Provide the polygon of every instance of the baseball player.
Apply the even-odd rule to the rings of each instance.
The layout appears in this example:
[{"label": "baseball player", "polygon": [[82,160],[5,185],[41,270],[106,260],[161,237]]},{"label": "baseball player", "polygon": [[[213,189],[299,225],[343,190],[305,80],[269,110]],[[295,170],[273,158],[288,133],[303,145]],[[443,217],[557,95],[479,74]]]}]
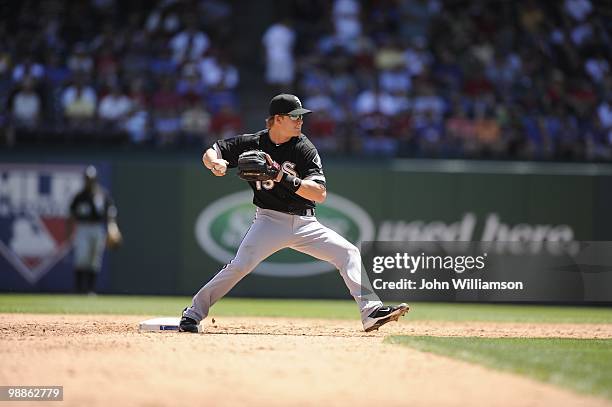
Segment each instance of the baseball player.
[{"label": "baseball player", "polygon": [[84,187],[73,199],[70,206],[70,219],[68,225],[68,233],[71,237],[76,226],[73,238],[74,242],[75,268],[75,288],[77,293],[94,293],[96,279],[101,269],[104,250],[107,244],[120,244],[121,236],[116,220],[117,210],[108,192],[97,183],[97,172],[95,166],[87,166],[84,175]]},{"label": "baseball player", "polygon": [[384,306],[370,287],[369,281],[362,281],[361,257],[358,249],[339,234],[318,222],[315,216],[315,205],[324,201],[326,197],[326,181],[319,155],[315,147],[301,131],[304,115],[312,112],[303,107],[297,96],[281,93],[271,100],[265,129],[258,132],[218,141],[203,154],[203,164],[216,176],[224,176],[229,168],[239,167],[239,173],[244,172],[239,163],[246,152],[263,155],[273,176],[265,181],[256,180],[248,182],[254,193],[253,203],[257,206],[255,217],[240,245],[234,259],[220,270],[193,298],[192,305],[183,311],[179,327],[181,332],[198,332],[198,323],[209,315],[209,308],[226,294],[261,262],[275,252],[288,247],[329,262],[338,269],[346,285],[359,307],[364,330],[368,332],[404,315],[408,309],[406,303],[395,306]]}]

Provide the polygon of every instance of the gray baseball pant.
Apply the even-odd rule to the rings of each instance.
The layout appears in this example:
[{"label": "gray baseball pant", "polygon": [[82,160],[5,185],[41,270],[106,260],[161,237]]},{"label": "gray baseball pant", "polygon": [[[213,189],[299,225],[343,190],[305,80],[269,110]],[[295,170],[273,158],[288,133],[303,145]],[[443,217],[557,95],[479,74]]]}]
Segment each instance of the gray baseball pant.
[{"label": "gray baseball pant", "polygon": [[78,222],[76,228],[74,243],[75,267],[81,269],[91,270],[97,273],[101,271],[103,257],[106,245],[107,232],[105,223]]},{"label": "gray baseball pant", "polygon": [[361,257],[358,249],[339,234],[318,222],[315,216],[298,216],[267,209],[257,208],[255,218],[239,247],[235,258],[215,275],[207,284],[203,286],[193,298],[192,305],[183,314],[199,322],[207,317],[211,306],[230,291],[236,284],[266,258],[284,248],[291,248],[332,264],[338,269],[345,283],[360,309],[362,321],[371,313],[383,304],[372,289],[367,277],[361,273]]}]

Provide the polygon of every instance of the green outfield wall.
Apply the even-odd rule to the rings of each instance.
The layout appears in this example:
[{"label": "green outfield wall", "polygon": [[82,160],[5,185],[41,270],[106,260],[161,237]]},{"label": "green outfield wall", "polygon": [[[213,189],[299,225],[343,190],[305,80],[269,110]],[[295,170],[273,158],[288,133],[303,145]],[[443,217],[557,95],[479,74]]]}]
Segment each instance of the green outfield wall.
[{"label": "green outfield wall", "polygon": [[[326,173],[330,195],[327,202],[319,207],[317,215],[321,222],[335,229],[355,243],[363,240],[402,241],[427,240],[515,240],[612,240],[612,173],[605,167],[575,167],[552,164],[521,166],[503,163],[445,168],[434,162],[429,166],[422,162],[400,162],[381,168],[353,163],[329,164]],[[111,291],[131,293],[192,293],[217,272],[233,255],[251,221],[254,209],[249,188],[233,174],[223,178],[213,177],[197,163],[178,163],[162,165],[156,163],[116,164],[113,171],[113,188],[120,210],[125,239],[125,247],[111,256]],[[235,288],[231,295],[279,297],[347,297],[341,277],[329,265],[288,250],[272,256]]]},{"label": "green outfield wall", "polygon": [[[328,200],[316,210],[318,219],[357,244],[361,241],[463,241],[467,240],[516,241],[612,241],[612,166],[589,164],[518,163],[410,160],[384,162],[324,161],[328,186]],[[123,247],[107,255],[103,291],[114,293],[147,294],[192,294],[232,258],[253,217],[250,189],[232,173],[223,178],[214,177],[199,164],[199,155],[145,154],[90,154],[85,156],[69,153],[43,158],[29,154],[1,156],[5,181],[0,182],[0,202],[14,200],[7,181],[14,170],[26,175],[23,165],[46,162],[53,166],[38,175],[42,186],[46,177],[52,178],[57,165],[78,165],[94,162],[104,167],[109,186],[119,209],[119,222],[124,235]],[[272,256],[235,288],[230,295],[243,296],[346,298],[348,294],[341,278],[331,266],[287,249]],[[52,291],[49,287],[69,287],[68,283],[60,285],[21,282],[12,267],[19,261],[15,258],[0,264],[0,288],[4,291]],[[70,254],[51,263],[64,271],[47,270],[43,281],[58,282],[69,278]],[[9,256],[13,215],[1,221],[3,254]]]}]

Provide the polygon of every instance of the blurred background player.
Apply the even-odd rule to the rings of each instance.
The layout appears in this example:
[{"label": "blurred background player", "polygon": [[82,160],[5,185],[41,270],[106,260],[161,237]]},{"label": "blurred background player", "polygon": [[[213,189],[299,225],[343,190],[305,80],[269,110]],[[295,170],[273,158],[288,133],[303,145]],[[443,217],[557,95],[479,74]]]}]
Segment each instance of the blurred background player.
[{"label": "blurred background player", "polygon": [[107,191],[97,183],[97,169],[93,166],[88,166],[84,172],[84,188],[75,195],[70,206],[70,219],[68,223],[68,233],[73,237],[75,258],[74,259],[75,289],[76,293],[95,293],[95,287],[96,279],[101,270],[103,256],[106,246],[113,247],[119,244],[123,238],[116,222],[117,210],[112,199]]}]

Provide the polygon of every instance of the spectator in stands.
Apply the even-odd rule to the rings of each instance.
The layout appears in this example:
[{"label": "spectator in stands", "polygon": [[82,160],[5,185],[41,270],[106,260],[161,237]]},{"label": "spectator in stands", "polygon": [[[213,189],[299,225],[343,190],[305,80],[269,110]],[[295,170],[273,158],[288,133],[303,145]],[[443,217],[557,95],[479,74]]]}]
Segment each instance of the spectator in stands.
[{"label": "spectator in stands", "polygon": [[446,46],[442,45],[438,50],[438,54],[432,65],[431,71],[433,80],[435,80],[439,87],[446,89],[449,91],[456,91],[461,89],[463,85],[463,80],[464,76],[462,67],[458,60]]},{"label": "spectator in stands", "polygon": [[151,13],[146,17],[145,26],[147,32],[152,35],[159,34],[164,36],[169,35],[178,31],[180,24],[180,20],[174,10],[172,9],[173,3],[172,1],[163,1],[158,3],[154,8],[153,6]]},{"label": "spectator in stands", "polygon": [[474,122],[474,135],[479,147],[480,155],[489,156],[496,156],[503,148],[501,136],[501,129],[492,112],[484,109],[480,109],[476,111],[476,116]]},{"label": "spectator in stands", "polygon": [[186,110],[184,110],[181,116],[181,131],[183,134],[187,143],[199,146],[210,145],[214,142],[210,137],[209,139],[211,117],[204,107],[201,101],[196,99],[191,99],[188,103]]},{"label": "spectator in stands", "polygon": [[207,73],[205,81],[208,88],[206,99],[206,104],[210,112],[216,114],[225,105],[231,105],[234,109],[238,107],[238,103],[236,99],[236,88],[239,82],[239,76],[237,68],[230,63],[225,56],[220,55],[214,59],[214,66]]},{"label": "spectator in stands", "polygon": [[582,131],[580,131],[579,120],[571,114],[567,114],[562,117],[561,130],[556,146],[556,158],[564,161],[573,160],[579,160],[584,159],[585,151],[585,137]]},{"label": "spectator in stands", "polygon": [[132,103],[128,96],[123,92],[120,85],[116,82],[112,82],[109,87],[110,92],[102,98],[98,107],[98,116],[103,126],[112,129],[120,128],[133,109]]},{"label": "spectator in stands", "polygon": [[20,63],[16,64],[13,70],[12,75],[12,79],[14,83],[19,83],[25,79],[25,78],[29,78],[33,82],[33,86],[37,86],[38,82],[40,82],[44,77],[45,73],[45,69],[43,65],[34,61],[34,59],[30,54]]},{"label": "spectator in stands", "polygon": [[436,0],[404,0],[400,2],[399,10],[401,18],[403,22],[400,27],[400,33],[403,39],[410,40],[416,37],[425,37],[428,33],[431,20],[441,9],[441,4]]},{"label": "spectator in stands", "polygon": [[597,118],[603,132],[608,133],[608,138],[612,138],[612,94],[609,94],[607,100],[602,101],[597,108]]},{"label": "spectator in stands", "polygon": [[579,22],[584,21],[592,11],[593,7],[590,0],[564,0],[564,11],[570,15],[573,19]]},{"label": "spectator in stands", "polygon": [[378,81],[382,90],[391,94],[399,92],[402,93],[406,93],[410,91],[412,86],[410,76],[403,63],[399,63],[386,69],[380,70]]},{"label": "spectator in stands", "polygon": [[442,116],[432,109],[424,109],[419,115],[414,117],[413,126],[414,135],[417,148],[417,154],[422,157],[437,157],[444,156],[447,151],[444,142],[444,129]]},{"label": "spectator in stands", "polygon": [[430,68],[433,59],[430,52],[427,49],[427,40],[423,37],[419,36],[413,38],[403,50],[404,65],[410,76],[418,76],[427,72]]},{"label": "spectator in stands", "polygon": [[92,73],[95,65],[92,56],[88,53],[87,47],[85,43],[77,43],[74,47],[72,55],[68,59],[68,63],[67,65],[71,72],[76,75],[88,75]]},{"label": "spectator in stands", "polygon": [[116,57],[110,44],[108,44],[101,47],[95,60],[97,77],[99,83],[105,83],[109,81],[118,81],[119,68],[120,64]]},{"label": "spectator in stands", "polygon": [[438,120],[442,118],[446,110],[446,104],[444,100],[440,95],[436,94],[436,90],[432,85],[425,83],[420,83],[415,90],[415,96],[413,99],[413,105],[412,107],[414,116],[418,118],[428,114],[434,117]]},{"label": "spectator in stands", "polygon": [[394,156],[398,148],[398,141],[389,135],[387,134],[388,126],[378,126],[371,129],[371,131],[363,138],[362,150],[364,154],[376,156]]},{"label": "spectator in stands", "polygon": [[133,104],[137,105],[140,108],[145,109],[149,104],[149,96],[145,88],[145,82],[143,78],[139,77],[134,79],[130,81],[128,95]]},{"label": "spectator in stands", "polygon": [[189,60],[196,60],[198,59],[207,52],[210,46],[210,41],[208,37],[203,31],[199,30],[196,17],[192,15],[189,15],[186,20],[186,26],[184,30],[176,34],[171,40],[169,45],[172,51],[172,60],[179,65]]},{"label": "spectator in stands", "polygon": [[612,160],[612,132],[603,128],[602,124],[599,120],[595,120],[593,128],[586,136],[586,154],[588,160],[604,160],[608,161]]},{"label": "spectator in stands", "polygon": [[8,76],[10,77],[10,70],[12,62],[11,54],[5,49],[1,47],[0,48],[0,77],[4,78]]},{"label": "spectator in stands", "polygon": [[511,54],[503,53],[499,50],[495,52],[493,59],[486,64],[484,71],[486,77],[490,82],[494,84],[496,91],[501,94],[507,93],[511,92],[511,88],[520,73],[522,64],[519,55],[512,53]]},{"label": "spectator in stands", "polygon": [[160,89],[152,96],[153,120],[153,132],[154,130],[157,145],[162,146],[175,143],[178,139],[181,124],[180,119],[180,110],[183,104],[183,101],[179,94],[175,91],[174,82],[171,77],[163,77]]},{"label": "spectator in stands", "polygon": [[265,31],[262,41],[265,49],[266,65],[266,73],[265,77],[268,84],[274,86],[277,90],[282,91],[289,89],[293,84],[295,73],[295,65],[293,51],[295,43],[295,32],[287,21],[280,21],[272,25]]},{"label": "spectator in stands", "polygon": [[223,139],[234,136],[242,131],[243,125],[242,118],[233,108],[231,104],[226,104],[221,106],[220,110],[213,116],[210,129],[214,139]]},{"label": "spectator in stands", "polygon": [[200,65],[200,72],[201,72],[204,84],[210,89],[219,90],[233,90],[239,85],[239,76],[238,69],[229,62],[226,56],[220,53],[216,56],[205,58]]},{"label": "spectator in stands", "polygon": [[65,89],[61,97],[62,104],[64,111],[64,116],[67,120],[68,124],[74,127],[80,127],[90,125],[96,114],[97,94],[93,87],[86,84],[83,77],[78,77],[73,84]]},{"label": "spectator in stands", "polygon": [[123,76],[124,80],[130,80],[142,77],[143,72],[154,71],[152,66],[156,62],[154,58],[153,51],[141,46],[137,44],[127,44],[124,52],[120,61],[120,70]]},{"label": "spectator in stands", "polygon": [[539,118],[540,132],[544,135],[544,139],[546,143],[544,155],[548,158],[553,158],[558,144],[562,136],[563,130],[562,128],[563,124],[561,119],[565,114],[561,105],[557,105],[556,107]]},{"label": "spectator in stands", "polygon": [[46,56],[45,63],[45,79],[46,83],[53,93],[53,89],[62,88],[65,86],[70,78],[71,74],[67,67],[63,63],[59,55],[53,52],[48,52]]},{"label": "spectator in stands", "polygon": [[334,0],[332,15],[335,33],[336,43],[341,47],[347,50],[353,50],[357,39],[360,37],[362,29],[360,18],[360,5],[358,1],[354,0]]},{"label": "spectator in stands", "polygon": [[379,89],[376,84],[373,88],[365,90],[358,95],[355,104],[355,110],[358,115],[366,115],[376,113],[380,113],[390,117],[399,112],[400,108],[396,103],[395,99],[390,94]]},{"label": "spectator in stands", "polygon": [[338,151],[340,143],[337,131],[337,126],[336,121],[330,116],[330,109],[317,109],[306,101],[303,105],[308,106],[318,113],[309,118],[307,134],[308,134],[310,139],[319,151],[334,152]]},{"label": "spectator in stands", "polygon": [[41,97],[35,92],[33,79],[26,77],[22,83],[21,90],[17,92],[13,99],[12,116],[15,126],[32,128],[38,125],[40,117],[41,117],[42,105]]},{"label": "spectator in stands", "polygon": [[155,140],[157,146],[164,146],[177,143],[181,129],[181,120],[178,107],[167,107],[156,111],[153,124],[154,128]]},{"label": "spectator in stands", "polygon": [[153,75],[158,78],[167,77],[174,75],[178,70],[179,64],[172,58],[171,51],[168,47],[162,46],[157,49],[156,55],[151,59],[149,63],[148,68]]},{"label": "spectator in stands", "polygon": [[133,99],[133,109],[128,114],[123,123],[122,129],[127,132],[130,142],[134,144],[143,144],[151,140],[150,133],[150,116],[148,111],[139,103],[137,99]]},{"label": "spectator in stands", "polygon": [[593,86],[589,81],[584,78],[575,78],[570,86],[567,96],[567,104],[580,114],[586,114],[594,110],[597,104],[597,96],[593,88]]},{"label": "spectator in stands", "polygon": [[160,88],[153,94],[151,103],[154,111],[158,111],[175,108],[180,106],[182,102],[180,95],[175,91],[175,86],[173,78],[169,76],[166,76],[161,79]]},{"label": "spectator in stands", "polygon": [[610,61],[606,57],[604,50],[598,50],[597,52],[586,60],[584,64],[584,68],[587,73],[590,77],[592,81],[597,84],[602,84],[604,77],[610,72]]},{"label": "spectator in stands", "polygon": [[183,66],[181,78],[178,81],[176,89],[178,94],[184,99],[197,99],[201,101],[204,97],[207,90],[206,84],[204,82],[201,77],[200,71],[195,63],[187,63]]},{"label": "spectator in stands", "polygon": [[445,124],[448,143],[453,147],[454,155],[463,155],[464,153],[471,157],[477,155],[478,147],[475,134],[474,123],[468,116],[466,111],[466,107],[459,102],[456,102],[453,106],[451,113]]}]

